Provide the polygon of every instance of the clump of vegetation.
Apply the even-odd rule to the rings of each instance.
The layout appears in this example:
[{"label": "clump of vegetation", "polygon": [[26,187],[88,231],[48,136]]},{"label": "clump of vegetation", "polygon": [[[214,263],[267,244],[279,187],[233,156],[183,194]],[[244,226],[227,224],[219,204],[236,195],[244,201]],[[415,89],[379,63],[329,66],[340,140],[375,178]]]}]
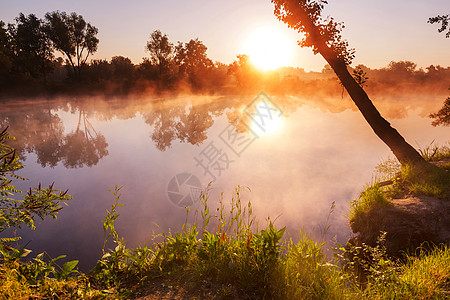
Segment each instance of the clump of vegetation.
[{"label": "clump of vegetation", "polygon": [[368,283],[367,288],[361,291],[361,297],[365,299],[447,299],[449,294],[450,266],[450,252],[448,246],[440,246],[428,252],[424,251],[417,256],[408,256],[405,263],[394,263],[390,260],[383,260],[380,267],[382,271],[376,276],[372,276]]},{"label": "clump of vegetation", "polygon": [[[16,299],[34,295],[45,298],[64,297],[68,295],[82,295],[83,291],[78,289],[79,285],[83,290],[86,286],[77,284],[84,279],[82,275],[76,278],[70,278],[72,274],[77,274],[76,267],[79,261],[75,260],[66,262],[60,267],[55,263],[66,256],[62,255],[47,262],[44,259],[44,252],[38,255],[25,264],[21,259],[29,255],[31,250],[13,247],[12,243],[19,241],[21,236],[0,238],[0,299]],[[12,184],[17,180],[27,180],[14,173],[23,167],[19,162],[15,151],[6,143],[15,138],[8,134],[6,127],[0,134],[0,234],[11,228],[19,228],[24,225],[34,230],[36,217],[43,219],[49,216],[56,219],[58,212],[62,209],[62,205],[73,198],[67,192],[55,189],[53,184],[46,188],[41,186],[30,188],[28,192],[24,194]]]},{"label": "clump of vegetation", "polygon": [[[337,265],[327,261],[323,251],[325,243],[319,244],[300,231],[299,242],[294,242],[291,238],[282,240],[286,228],[278,229],[268,217],[265,229],[259,230],[253,215],[253,210],[250,202],[244,204],[241,199],[241,194],[246,188],[237,187],[229,205],[225,205],[222,196],[219,200],[219,206],[212,215],[208,204],[209,196],[208,192],[203,193],[201,197],[202,209],[193,213],[194,223],[190,224],[186,221],[179,233],[162,234],[163,241],[150,248],[126,249],[123,241],[116,233],[113,222],[118,215],[116,211],[118,196],[118,188],[114,192],[117,201],[105,218],[104,229],[107,237],[112,236],[117,247],[104,255],[94,270],[93,276],[95,285],[102,289],[118,288],[125,294],[156,281],[170,280],[174,286],[182,286],[191,292],[204,293],[199,296],[258,299],[263,298],[281,298],[290,299],[295,298],[314,299],[326,297],[333,298],[344,295],[342,275]],[[188,207],[186,220],[189,220],[190,211]],[[199,215],[202,220],[196,221]]]},{"label": "clump of vegetation", "polygon": [[367,186],[367,188],[360,193],[359,197],[351,202],[351,208],[349,217],[350,221],[356,220],[357,219],[370,210],[376,207],[390,206],[391,204],[388,198],[379,185],[375,183],[375,184]]},{"label": "clump of vegetation", "polygon": [[409,165],[406,166],[401,169],[401,175],[407,185],[409,192],[413,194],[433,196],[439,199],[444,199],[448,198],[450,190],[450,171],[443,168],[427,168],[426,170],[416,167]]}]

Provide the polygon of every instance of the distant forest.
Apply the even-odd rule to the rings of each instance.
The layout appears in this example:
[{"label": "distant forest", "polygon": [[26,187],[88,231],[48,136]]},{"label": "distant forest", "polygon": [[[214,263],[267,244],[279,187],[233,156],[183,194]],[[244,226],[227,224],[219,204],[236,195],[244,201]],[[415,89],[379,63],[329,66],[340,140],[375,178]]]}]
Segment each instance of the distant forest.
[{"label": "distant forest", "polygon": [[[110,61],[103,59],[90,59],[96,51],[99,43],[97,28],[84,20],[81,15],[56,11],[48,13],[41,19],[32,14],[25,16],[21,12],[13,24],[0,23],[0,99],[30,96],[87,95],[119,96],[124,95],[143,95],[169,93],[180,94],[184,93],[207,94],[255,94],[262,90],[272,95],[317,96],[323,95],[344,97],[344,91],[331,68],[327,64],[321,72],[307,72],[301,68],[285,67],[272,71],[263,72],[253,67],[247,55],[238,55],[235,61],[229,64],[213,61],[207,56],[207,46],[198,39],[182,42],[172,43],[167,35],[155,30],[150,34],[149,39],[136,47],[145,46],[148,54],[139,64],[133,64],[129,58],[115,55]],[[449,87],[450,67],[430,66],[424,69],[418,67],[413,61],[396,61],[381,69],[371,69],[363,65],[354,66],[351,70],[368,92],[374,94],[430,93],[443,96]]]}]

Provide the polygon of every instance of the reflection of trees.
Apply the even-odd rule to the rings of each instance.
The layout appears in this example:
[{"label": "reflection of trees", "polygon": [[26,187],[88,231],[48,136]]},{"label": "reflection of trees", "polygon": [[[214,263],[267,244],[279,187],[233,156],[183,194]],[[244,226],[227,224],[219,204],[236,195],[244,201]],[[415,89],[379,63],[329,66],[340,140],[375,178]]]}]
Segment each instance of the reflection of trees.
[{"label": "reflection of trees", "polygon": [[52,111],[63,107],[43,105],[34,105],[28,106],[24,105],[19,107],[15,106],[6,110],[0,114],[0,129],[9,126],[11,134],[17,138],[11,143],[23,160],[25,157],[25,153],[36,153],[38,163],[44,167],[48,166],[52,167],[56,166],[59,161],[63,161],[64,166],[70,168],[95,165],[102,158],[108,154],[107,146],[108,145],[104,136],[96,132],[92,125],[89,121],[86,113],[80,110],[78,124],[76,130],[66,135],[64,133],[64,128],[61,118]]},{"label": "reflection of trees", "polygon": [[[10,133],[18,138],[12,143],[23,159],[26,153],[36,153],[38,163],[44,167],[48,166],[53,167],[61,161],[66,168],[73,168],[96,165],[102,158],[108,155],[108,144],[104,136],[96,130],[90,120],[94,115],[97,120],[127,120],[142,114],[145,123],[152,126],[151,138],[158,150],[164,151],[171,147],[176,140],[194,145],[199,145],[207,139],[207,132],[217,118],[221,116],[226,117],[228,123],[234,125],[239,132],[244,132],[248,130],[249,118],[244,112],[244,108],[254,100],[254,96],[241,96],[205,97],[180,98],[144,99],[122,98],[108,99],[104,101],[98,98],[94,101],[89,98],[85,100],[69,100],[63,105],[51,102],[26,104],[8,103],[3,105],[0,114],[0,129],[10,125]],[[304,97],[300,98],[287,96],[282,97],[269,96],[281,109],[284,117],[291,115],[303,104],[327,112],[338,113],[350,108],[354,110],[348,99],[342,99],[330,96],[326,97]],[[381,98],[377,103],[384,114],[391,118],[402,118],[407,116],[407,107],[404,100],[391,97]],[[61,119],[55,111],[64,110],[78,116],[77,124],[70,133],[64,132],[64,127]],[[428,113],[437,110],[441,102],[431,101],[426,105],[434,105],[432,109],[425,108],[422,100],[412,103],[408,97],[409,104],[414,107],[420,107]]]},{"label": "reflection of trees", "polygon": [[79,118],[76,130],[70,133],[64,137],[61,149],[61,154],[64,166],[69,167],[82,167],[83,165],[92,166],[97,164],[102,157],[108,155],[107,144],[105,137],[101,134],[97,133],[88,119],[86,112],[79,111]]},{"label": "reflection of trees", "polygon": [[144,116],[147,124],[154,126],[154,129],[151,138],[155,142],[157,149],[163,151],[171,147],[173,140],[178,139],[183,142],[187,142],[196,145],[201,144],[207,137],[206,130],[212,126],[214,122],[210,111],[203,106],[192,106],[187,112],[185,107],[178,106],[147,113]]},{"label": "reflection of trees", "polygon": [[60,155],[59,151],[62,141],[64,128],[59,116],[53,113],[50,108],[46,108],[38,106],[29,111],[19,111],[15,109],[8,111],[2,113],[3,117],[0,126],[3,128],[9,125],[11,134],[17,138],[11,143],[23,160],[26,151],[27,153],[35,152],[39,163],[43,166],[55,166],[60,159]]}]

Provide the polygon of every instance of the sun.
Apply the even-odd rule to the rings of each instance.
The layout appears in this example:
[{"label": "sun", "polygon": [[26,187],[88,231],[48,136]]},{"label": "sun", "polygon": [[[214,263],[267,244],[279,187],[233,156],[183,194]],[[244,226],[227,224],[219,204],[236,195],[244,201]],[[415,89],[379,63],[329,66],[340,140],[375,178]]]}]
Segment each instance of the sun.
[{"label": "sun", "polygon": [[260,27],[253,31],[247,38],[244,48],[244,53],[249,55],[251,61],[254,66],[264,71],[272,70],[281,67],[290,65],[292,63],[293,43],[282,31],[274,27],[268,26]]}]

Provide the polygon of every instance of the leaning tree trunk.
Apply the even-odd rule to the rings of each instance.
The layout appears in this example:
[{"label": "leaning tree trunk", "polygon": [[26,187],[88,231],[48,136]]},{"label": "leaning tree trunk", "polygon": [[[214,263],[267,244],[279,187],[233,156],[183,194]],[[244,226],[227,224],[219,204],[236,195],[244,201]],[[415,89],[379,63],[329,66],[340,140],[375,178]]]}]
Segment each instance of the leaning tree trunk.
[{"label": "leaning tree trunk", "polygon": [[412,163],[421,163],[425,162],[422,156],[408,143],[404,139],[395,128],[393,128],[387,120],[382,117],[363,89],[350,74],[345,63],[339,60],[329,60],[326,58],[327,61],[333,69],[354,102],[376,135],[389,147],[401,164]]},{"label": "leaning tree trunk", "polygon": [[354,102],[374,132],[391,150],[402,165],[409,163],[417,164],[426,163],[423,157],[399,134],[397,130],[393,128],[387,120],[382,117],[366,93],[349,72],[346,65],[343,60],[338,58],[334,52],[324,43],[319,48],[321,54],[330,65],[340,80]]},{"label": "leaning tree trunk", "polygon": [[382,117],[365,92],[348,71],[347,66],[342,58],[338,57],[337,53],[333,49],[327,45],[319,27],[313,21],[307,10],[302,9],[295,10],[305,29],[317,50],[330,65],[338,77],[367,122],[375,133],[391,150],[402,165],[410,163],[415,164],[428,164],[420,154],[409,144],[405,140],[390,124],[387,120]]}]

